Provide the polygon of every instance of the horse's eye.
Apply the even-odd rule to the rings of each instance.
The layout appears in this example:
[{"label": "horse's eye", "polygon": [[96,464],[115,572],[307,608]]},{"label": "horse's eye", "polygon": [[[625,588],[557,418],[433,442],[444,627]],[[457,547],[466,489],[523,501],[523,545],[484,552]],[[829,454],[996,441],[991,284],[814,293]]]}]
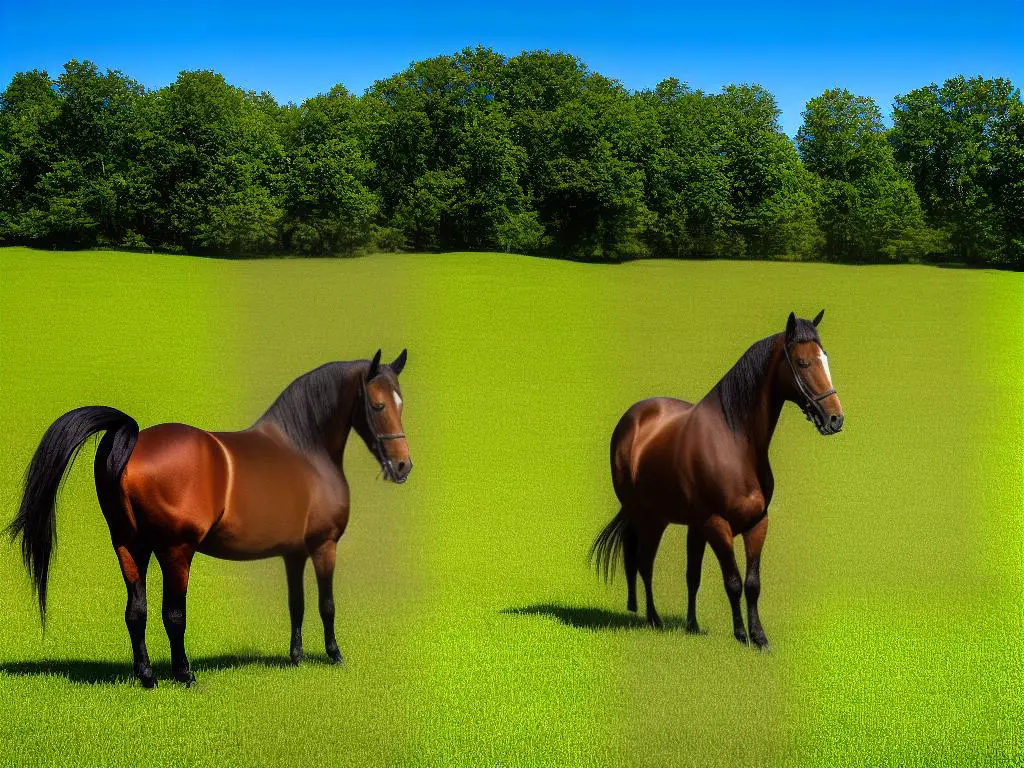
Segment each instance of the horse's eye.
[{"label": "horse's eye", "polygon": [[372,407],[375,411],[380,411],[384,410],[385,406],[383,403],[374,403],[373,402]]},{"label": "horse's eye", "polygon": [[805,369],[810,367],[810,362],[803,360],[799,360],[798,358],[797,363],[799,367]]}]

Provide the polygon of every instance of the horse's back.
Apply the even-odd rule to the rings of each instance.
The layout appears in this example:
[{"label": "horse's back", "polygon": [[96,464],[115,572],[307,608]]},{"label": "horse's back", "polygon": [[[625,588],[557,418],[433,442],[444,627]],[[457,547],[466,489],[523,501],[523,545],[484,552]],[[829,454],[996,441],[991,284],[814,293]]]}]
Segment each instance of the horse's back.
[{"label": "horse's back", "polygon": [[219,443],[210,433],[185,424],[160,424],[141,431],[122,479],[122,487],[133,529],[143,528],[149,536],[197,544],[214,524],[222,511],[229,482],[229,473],[226,459]]},{"label": "horse's back", "polygon": [[611,444],[611,459],[613,483],[618,498],[625,506],[631,502],[635,483],[644,455],[654,448],[670,439],[683,426],[694,405],[686,401],[665,397],[657,397],[641,401],[630,407],[620,419],[613,433]]}]

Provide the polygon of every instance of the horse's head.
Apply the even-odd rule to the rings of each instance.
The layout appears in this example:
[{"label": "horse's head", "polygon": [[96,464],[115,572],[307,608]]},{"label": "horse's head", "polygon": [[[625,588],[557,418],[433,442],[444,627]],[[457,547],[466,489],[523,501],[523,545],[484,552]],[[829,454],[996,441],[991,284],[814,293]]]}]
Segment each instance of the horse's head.
[{"label": "horse's head", "polygon": [[378,350],[370,363],[362,380],[361,404],[360,413],[354,420],[355,428],[369,449],[380,463],[386,478],[398,484],[405,482],[412,468],[408,445],[401,419],[403,403],[398,378],[407,361],[407,350],[403,350],[390,365],[380,363],[382,351]]},{"label": "horse's head", "polygon": [[788,364],[784,368],[782,375],[785,383],[786,398],[797,404],[822,435],[834,435],[842,429],[844,418],[842,406],[832,382],[828,358],[823,348],[817,328],[824,314],[822,309],[812,321],[797,318],[792,312],[789,316],[784,336],[784,354]]}]

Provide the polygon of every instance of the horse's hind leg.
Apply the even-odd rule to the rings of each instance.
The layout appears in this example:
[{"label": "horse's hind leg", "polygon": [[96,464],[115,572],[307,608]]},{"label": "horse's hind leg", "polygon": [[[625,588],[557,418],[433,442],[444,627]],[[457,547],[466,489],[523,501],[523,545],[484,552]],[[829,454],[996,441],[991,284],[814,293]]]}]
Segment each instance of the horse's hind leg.
[{"label": "horse's hind leg", "polygon": [[649,521],[646,525],[637,528],[637,568],[644,584],[646,596],[646,615],[648,623],[655,628],[661,628],[663,624],[655,607],[653,593],[653,568],[656,555],[666,524],[662,522]]},{"label": "horse's hind leg", "polygon": [[304,656],[302,640],[302,627],[304,611],[304,599],[303,576],[305,566],[308,556],[304,550],[296,553],[291,553],[284,556],[288,589],[288,600],[291,624],[290,658],[293,664],[300,664]]},{"label": "horse's hind leg", "polygon": [[637,560],[638,538],[632,523],[628,523],[623,533],[623,541],[622,548],[627,590],[627,610],[634,613],[637,611],[636,582],[638,569]]},{"label": "horse's hind leg", "polygon": [[327,540],[311,555],[318,586],[319,608],[324,630],[325,648],[329,660],[335,664],[342,664],[343,660],[336,640],[334,627],[335,609],[333,594],[333,577],[335,566],[336,542],[332,540]]},{"label": "horse's hind leg", "polygon": [[749,633],[751,641],[760,649],[768,648],[768,641],[761,624],[758,611],[758,602],[760,591],[760,581],[759,574],[760,558],[768,527],[768,520],[765,516],[750,530],[744,534],[747,573],[746,574],[745,591],[747,600]]},{"label": "horse's hind leg", "polygon": [[115,547],[127,590],[127,600],[125,612],[125,620],[132,647],[134,672],[143,687],[152,688],[158,684],[151,666],[145,640],[147,617],[146,575],[151,552],[148,547],[137,544],[132,545],[119,545]]},{"label": "horse's hind leg", "polygon": [[703,558],[707,540],[703,531],[695,525],[688,527],[687,540],[687,572],[688,602],[686,626],[686,631],[690,633],[700,633],[700,628],[697,620],[696,609],[696,597],[701,583],[702,567]]},{"label": "horse's hind leg", "polygon": [[725,519],[718,515],[712,515],[704,525],[705,534],[720,563],[726,592],[732,609],[734,628],[734,635],[739,642],[746,644],[747,640],[740,604],[743,587],[733,548],[733,535],[731,527]]},{"label": "horse's hind leg", "polygon": [[175,679],[189,686],[195,681],[185,650],[184,641],[186,629],[186,598],[191,561],[195,551],[190,544],[179,544],[157,552],[157,557],[163,573],[163,603],[162,610],[164,626],[170,643],[172,673]]}]

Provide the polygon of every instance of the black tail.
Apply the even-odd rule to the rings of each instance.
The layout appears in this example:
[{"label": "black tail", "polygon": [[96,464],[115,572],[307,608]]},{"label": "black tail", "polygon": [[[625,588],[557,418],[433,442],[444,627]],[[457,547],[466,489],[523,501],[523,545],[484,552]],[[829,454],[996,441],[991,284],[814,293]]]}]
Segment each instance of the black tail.
[{"label": "black tail", "polygon": [[629,521],[624,509],[620,509],[620,511],[598,535],[591,546],[589,555],[590,559],[594,564],[599,575],[603,577],[606,582],[611,580],[619,558],[624,549],[624,538],[629,525]]},{"label": "black tail", "polygon": [[98,486],[101,504],[106,511],[111,489],[120,488],[120,479],[136,442],[139,430],[137,422],[119,410],[103,406],[89,406],[70,411],[55,421],[45,433],[28,467],[19,511],[6,530],[13,542],[20,534],[23,561],[32,578],[35,592],[38,598],[41,619],[45,628],[47,587],[49,567],[56,542],[56,504],[63,477],[84,443],[90,436],[102,431],[108,432],[97,449],[96,463]]}]

